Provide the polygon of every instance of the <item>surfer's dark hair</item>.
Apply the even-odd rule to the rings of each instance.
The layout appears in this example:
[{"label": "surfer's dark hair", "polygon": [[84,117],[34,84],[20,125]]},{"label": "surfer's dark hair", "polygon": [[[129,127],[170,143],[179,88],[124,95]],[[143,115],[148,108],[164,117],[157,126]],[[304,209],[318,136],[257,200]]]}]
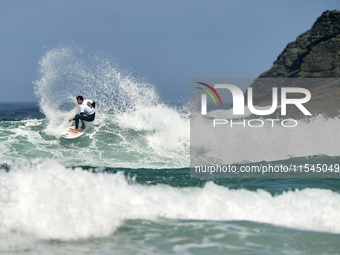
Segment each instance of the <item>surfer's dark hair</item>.
[{"label": "surfer's dark hair", "polygon": [[84,100],[82,96],[79,96],[75,99],[80,100],[84,101],[82,100]]}]

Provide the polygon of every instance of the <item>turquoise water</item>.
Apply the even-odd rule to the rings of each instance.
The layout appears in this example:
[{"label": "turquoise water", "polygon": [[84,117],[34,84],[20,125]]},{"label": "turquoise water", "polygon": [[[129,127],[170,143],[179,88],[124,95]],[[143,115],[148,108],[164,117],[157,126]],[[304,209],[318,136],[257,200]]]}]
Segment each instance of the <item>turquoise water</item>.
[{"label": "turquoise water", "polygon": [[[218,254],[340,254],[339,240],[340,236],[340,184],[337,178],[223,178],[215,179],[191,178],[189,169],[190,127],[187,106],[169,106],[158,98],[155,87],[121,72],[111,63],[99,58],[86,57],[76,50],[68,48],[59,48],[45,53],[40,62],[40,79],[34,83],[39,102],[30,104],[1,104],[0,123],[0,254]],[[61,139],[58,134],[70,124],[66,121],[77,112],[74,96],[80,94],[93,99],[98,103],[96,118],[92,129],[75,141]],[[274,151],[267,155],[268,159],[248,163],[295,164],[324,162],[328,164],[337,164],[340,158],[331,144],[329,153],[327,146],[314,149],[306,156],[301,155],[299,147],[291,147],[291,157],[283,156]],[[322,120],[325,126],[337,127],[338,119]],[[62,83],[75,85],[65,87]]]},{"label": "turquoise water", "polygon": [[[105,137],[109,132],[96,123],[93,131],[73,143],[46,133],[47,120],[38,107],[33,107],[38,118],[0,121],[1,156],[0,185],[0,246],[1,254],[89,254],[275,254],[340,254],[339,238],[340,224],[337,214],[340,208],[339,182],[337,178],[301,179],[282,178],[276,179],[249,178],[245,179],[199,179],[190,177],[190,169],[185,166],[186,159],[181,154],[173,161],[166,157],[157,155],[134,148],[131,155],[125,151],[109,150],[104,144],[104,140],[110,144],[119,144],[122,138],[116,135]],[[131,137],[143,144],[144,132],[120,130],[120,135]],[[314,156],[303,160],[337,162],[338,157]],[[86,156],[89,148],[95,149],[91,159],[78,157]],[[292,158],[280,162],[300,162],[301,158]],[[112,129],[119,129],[118,125],[112,125]],[[127,167],[130,160],[133,168]],[[27,105],[17,106],[26,109]]]}]

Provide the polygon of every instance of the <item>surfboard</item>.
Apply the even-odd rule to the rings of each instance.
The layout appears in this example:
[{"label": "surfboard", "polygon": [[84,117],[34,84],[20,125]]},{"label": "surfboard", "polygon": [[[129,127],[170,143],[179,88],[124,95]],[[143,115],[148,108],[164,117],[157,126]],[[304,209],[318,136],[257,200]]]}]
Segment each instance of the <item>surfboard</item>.
[{"label": "surfboard", "polygon": [[78,133],[71,132],[70,130],[76,128],[73,126],[71,127],[69,127],[63,131],[60,135],[60,137],[68,139],[74,139],[79,137],[83,135],[84,134],[84,130],[80,129],[78,129]]}]

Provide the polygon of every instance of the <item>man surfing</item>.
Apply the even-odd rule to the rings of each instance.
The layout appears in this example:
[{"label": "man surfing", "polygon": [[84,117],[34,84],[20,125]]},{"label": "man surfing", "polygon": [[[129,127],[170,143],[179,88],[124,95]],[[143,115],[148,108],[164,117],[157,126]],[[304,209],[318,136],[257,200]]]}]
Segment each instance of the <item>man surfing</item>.
[{"label": "man surfing", "polygon": [[95,102],[91,100],[86,99],[85,101],[82,96],[78,96],[77,98],[77,102],[79,106],[80,110],[80,114],[76,114],[74,118],[73,119],[69,119],[69,122],[75,121],[75,129],[71,129],[70,131],[78,134],[79,120],[83,120],[88,122],[92,122],[95,118]]}]

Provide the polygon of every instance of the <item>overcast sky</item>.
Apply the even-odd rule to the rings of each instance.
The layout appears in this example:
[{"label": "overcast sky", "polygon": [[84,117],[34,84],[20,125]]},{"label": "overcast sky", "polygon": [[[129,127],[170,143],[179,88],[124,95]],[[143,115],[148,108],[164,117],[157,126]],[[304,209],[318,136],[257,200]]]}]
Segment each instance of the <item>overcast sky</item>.
[{"label": "overcast sky", "polygon": [[71,42],[77,45],[90,54],[100,52],[108,55],[124,69],[139,77],[144,78],[157,87],[160,94],[163,98],[189,97],[190,78],[205,77],[254,78],[270,68],[277,57],[289,42],[294,41],[296,37],[310,28],[324,10],[340,9],[340,0],[286,0],[282,1],[268,0],[157,0],[120,0],[29,0],[0,0],[0,66],[1,70],[0,83],[0,102],[17,101],[36,101],[32,82],[40,78],[37,70],[39,60],[46,51]]}]

